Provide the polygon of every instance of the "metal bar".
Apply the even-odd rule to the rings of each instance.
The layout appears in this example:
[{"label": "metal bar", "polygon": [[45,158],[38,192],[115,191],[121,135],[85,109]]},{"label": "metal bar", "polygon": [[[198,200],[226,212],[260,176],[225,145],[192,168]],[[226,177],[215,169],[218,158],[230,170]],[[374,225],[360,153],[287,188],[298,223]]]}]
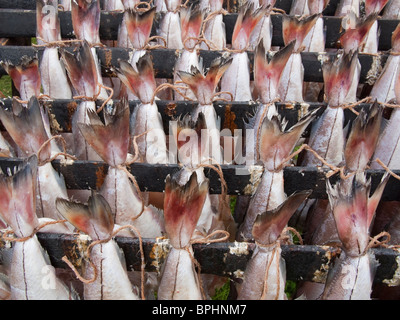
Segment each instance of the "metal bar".
[{"label": "metal bar", "polygon": [[[35,10],[2,9],[0,12],[0,37],[36,37],[36,14]],[[102,11],[100,21],[100,38],[103,40],[117,40],[119,27],[122,21],[123,14],[119,12],[110,12]],[[323,16],[324,24],[326,27],[326,48],[336,48],[341,29],[341,18],[329,16]],[[391,47],[391,35],[399,21],[393,20],[378,19],[378,24],[381,31],[379,38],[379,50],[389,50]],[[71,12],[59,12],[59,16],[61,29],[61,34],[63,38],[74,38],[71,16]],[[273,31],[272,46],[283,46],[282,29],[282,15],[273,15],[272,18]],[[237,13],[231,13],[224,16],[224,21],[226,29],[226,39],[228,44],[231,43],[232,34],[237,18]],[[155,24],[152,32],[155,36]]]},{"label": "metal bar", "polygon": [[[109,167],[105,162],[85,161],[78,160],[72,161],[54,160],[52,164],[55,170],[60,174],[62,174],[66,183],[67,189],[99,189],[101,186],[108,171]],[[284,169],[285,193],[289,195],[296,191],[307,190],[313,190],[309,198],[327,199],[326,188],[326,183],[328,170],[317,167],[307,167],[289,166]],[[128,169],[135,176],[141,191],[163,192],[165,187],[165,178],[178,172],[182,168],[177,164],[157,164],[135,163],[130,165]],[[230,195],[251,195],[254,191],[257,185],[258,180],[254,181],[257,176],[263,172],[263,166],[225,165],[221,165],[222,172],[227,185],[227,193]],[[392,201],[400,199],[400,181],[391,176],[382,195],[382,201]],[[208,168],[204,168],[205,174],[209,181],[209,192],[212,194],[220,194],[222,190],[220,178],[215,170]],[[375,170],[369,169],[365,171],[368,178],[371,178],[371,193],[375,190],[385,172],[384,170]],[[23,158],[0,158],[0,167],[5,173],[8,168],[13,169],[14,167],[22,164]],[[332,185],[340,178],[338,173],[329,178]],[[400,170],[394,170],[395,174],[400,174]]]},{"label": "metal bar", "polygon": [[[255,244],[246,242],[223,242],[225,243],[193,244],[194,257],[200,264],[202,273],[235,278],[240,278],[243,274],[255,248]],[[340,248],[325,246],[297,245],[282,245],[282,256],[285,260],[286,266],[287,279],[296,281],[303,280],[324,283],[329,269],[341,252]],[[69,268],[61,259],[65,256],[77,267],[81,266],[85,251],[91,241],[77,234],[70,234],[44,233],[38,232],[37,236],[42,246],[48,252],[52,266],[59,268]],[[375,276],[375,282],[390,282],[396,285],[400,285],[396,275],[400,253],[396,250],[385,248],[373,248],[372,250],[380,263]],[[171,248],[168,240],[163,238],[142,240],[145,259],[145,270],[149,272],[159,272]],[[124,253],[127,270],[134,270],[139,271],[141,267],[140,244],[137,238],[115,236],[115,240]],[[4,248],[4,241],[1,246]]]},{"label": "metal bar", "polygon": [[[302,52],[301,55],[304,68],[304,81],[309,82],[323,82],[322,65],[324,60],[335,55],[335,52],[318,53],[312,52]],[[156,78],[172,78],[177,58],[177,54],[176,50],[168,49],[156,49],[149,52],[152,57]],[[112,47],[106,48],[97,48],[97,52],[103,75],[117,76],[113,73],[113,69],[119,68],[119,60],[128,60],[130,55],[131,49]],[[365,54],[359,54],[359,61],[361,65],[360,83],[368,83],[373,84],[386,62],[388,54],[383,54],[376,56]],[[9,61],[14,64],[18,64],[23,56],[36,57],[40,60],[45,48],[37,48],[29,46],[4,46],[0,48],[0,61]],[[199,50],[199,55],[203,60],[204,68],[208,68],[213,60],[224,53],[220,51]],[[249,51],[248,54],[250,65],[250,76],[253,80],[253,71],[254,53]],[[0,76],[6,74],[4,68],[0,66]],[[72,52],[73,48],[67,48],[67,50]]]}]

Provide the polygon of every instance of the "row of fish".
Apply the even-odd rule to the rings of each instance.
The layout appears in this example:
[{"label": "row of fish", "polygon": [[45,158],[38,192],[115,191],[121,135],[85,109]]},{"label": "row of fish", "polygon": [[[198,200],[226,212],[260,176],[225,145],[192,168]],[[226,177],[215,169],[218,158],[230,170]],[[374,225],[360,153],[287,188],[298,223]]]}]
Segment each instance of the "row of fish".
[{"label": "row of fish", "polygon": [[[377,15],[371,14],[342,35],[343,49],[323,63],[324,89],[327,105],[320,116],[314,111],[307,114],[290,129],[278,113],[275,100],[303,102],[303,80],[301,54],[306,36],[322,15],[316,14],[301,18],[285,16],[282,29],[286,46],[270,55],[271,46],[259,37],[255,41],[254,80],[251,84],[247,50],[259,22],[270,17],[271,7],[245,6],[239,13],[232,39],[232,48],[204,69],[195,52],[203,44],[213,50],[217,40],[199,41],[205,13],[200,10],[180,8],[180,1],[166,1],[169,30],[176,30],[171,34],[159,34],[168,42],[181,42],[182,53],[177,61],[174,80],[175,99],[193,99],[199,102],[192,113],[176,120],[173,144],[168,144],[156,103],[159,88],[147,46],[152,43],[150,35],[157,7],[144,11],[126,10],[124,16],[128,48],[134,48],[131,61],[121,61],[115,71],[121,84],[122,99],[104,105],[101,118],[95,100],[107,101],[109,92],[102,78],[94,45],[99,44],[99,2],[71,1],[72,20],[79,43],[74,51],[57,48],[61,40],[58,30],[41,25],[45,5],[57,6],[55,2],[38,1],[38,39],[46,46],[41,62],[36,59],[23,61],[22,65],[3,64],[21,95],[12,102],[12,110],[0,109],[0,119],[5,128],[2,155],[28,158],[24,165],[1,175],[0,192],[6,196],[0,200],[0,212],[4,229],[10,228],[20,240],[13,243],[12,254],[3,266],[10,285],[3,296],[14,299],[137,299],[157,292],[157,299],[199,299],[208,297],[215,284],[225,280],[215,276],[197,274],[191,243],[221,230],[229,232],[229,241],[255,241],[256,248],[242,279],[236,286],[238,299],[285,299],[285,265],[280,249],[283,231],[293,217],[298,219],[292,224],[303,231],[308,244],[339,243],[343,249],[325,284],[303,283],[299,291],[307,299],[367,299],[371,297],[372,283],[377,263],[370,248],[369,233],[387,229],[396,243],[397,202],[391,203],[390,218],[385,210],[377,208],[389,176],[385,174],[378,188],[369,196],[371,185],[363,173],[372,160],[378,158],[391,168],[396,169],[397,131],[394,108],[389,121],[383,118],[383,107],[377,102],[360,111],[352,126],[345,127],[343,105],[355,102],[359,76],[358,51]],[[209,194],[204,168],[211,164],[224,164],[224,158],[219,144],[221,127],[213,105],[216,96],[240,101],[259,100],[259,107],[247,126],[254,131],[253,143],[245,144],[246,152],[262,164],[264,171],[253,197],[239,197],[237,206],[246,214],[239,224],[232,218],[227,195]],[[50,159],[57,158],[64,160],[65,153],[52,134],[48,112],[40,101],[42,85],[44,94],[53,99],[79,97],[79,103],[73,115],[71,133],[63,133],[68,153],[80,160],[102,160],[110,166],[99,191],[67,190],[63,178],[53,169]],[[50,264],[35,235],[35,230],[46,221],[58,221],[56,225],[47,225],[39,231],[73,234],[76,229],[98,242],[94,247],[84,273],[85,280],[82,293],[71,285],[65,286],[52,270],[54,287],[44,286],[43,268]],[[325,161],[335,166],[343,166],[349,177],[332,186],[327,179],[328,200],[308,200],[312,190],[285,196],[282,164],[301,141],[303,133],[310,125],[311,131],[308,144]],[[127,226],[118,235],[149,238],[167,236],[172,247],[159,277],[146,272],[146,293],[125,269],[123,258],[113,239],[120,226]],[[132,160],[148,163],[167,163],[172,160],[183,165],[176,175],[167,178],[164,194],[141,192],[126,167]],[[379,102],[400,101],[398,62],[392,62],[395,67],[384,68],[370,95]],[[324,166],[321,160],[308,151],[297,161],[301,166]],[[398,57],[400,27],[392,35],[393,53],[386,64]],[[221,1],[209,2],[214,14],[207,23],[223,13]],[[131,115],[127,99],[140,100],[139,104]],[[223,31],[214,29],[211,34],[225,40]],[[378,96],[385,88],[387,93],[385,97]],[[204,146],[208,147],[209,153],[203,154]],[[344,270],[350,270],[350,281]],[[350,24],[355,20],[349,14]]]}]

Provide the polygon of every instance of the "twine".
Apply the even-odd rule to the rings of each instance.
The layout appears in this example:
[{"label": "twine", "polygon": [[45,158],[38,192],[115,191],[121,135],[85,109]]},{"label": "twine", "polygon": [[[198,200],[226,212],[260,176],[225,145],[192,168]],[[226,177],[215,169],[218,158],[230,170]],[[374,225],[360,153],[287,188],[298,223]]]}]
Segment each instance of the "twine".
[{"label": "twine", "polygon": [[77,158],[71,155],[66,152],[66,142],[64,138],[60,135],[55,135],[57,136],[54,136],[45,141],[38,150],[37,153],[37,157],[39,160],[40,162],[40,155],[44,148],[53,140],[57,139],[61,140],[63,147],[64,152],[60,152],[56,154],[48,159],[45,160],[38,163],[38,166],[42,166],[54,160],[59,156],[61,155],[65,157],[66,158],[68,157],[72,159],[73,160],[77,160]]},{"label": "twine", "polygon": [[151,99],[150,103],[154,103],[156,96],[159,92],[168,88],[172,89],[177,92],[184,98],[190,101],[195,101],[184,94],[177,89],[190,89],[186,86],[179,86],[169,83],[162,83],[156,88]]},{"label": "twine", "polygon": [[144,287],[144,278],[145,260],[143,246],[143,241],[139,231],[132,225],[125,225],[120,227],[111,234],[108,238],[100,240],[93,241],[88,247],[85,253],[88,261],[92,267],[94,272],[92,279],[86,279],[80,275],[78,271],[75,267],[69,260],[66,255],[61,258],[72,270],[78,279],[85,284],[93,283],[97,279],[98,275],[98,271],[96,266],[91,260],[91,251],[94,246],[98,244],[108,243],[114,237],[118,234],[121,230],[129,228],[135,233],[139,240],[140,249],[141,257],[141,296],[142,300],[145,300]]},{"label": "twine", "polygon": [[10,234],[14,234],[14,231],[12,230],[7,230],[3,233],[2,238],[4,241],[15,242],[24,242],[32,238],[43,228],[49,225],[55,225],[53,224],[64,223],[68,221],[66,220],[55,220],[53,221],[48,221],[42,224],[35,228],[34,228],[33,232],[29,236],[23,237],[9,237]]},{"label": "twine", "polygon": [[398,180],[400,180],[400,176],[396,174],[391,170],[378,158],[374,160],[376,162],[384,168],[386,172],[387,172],[393,177]]}]

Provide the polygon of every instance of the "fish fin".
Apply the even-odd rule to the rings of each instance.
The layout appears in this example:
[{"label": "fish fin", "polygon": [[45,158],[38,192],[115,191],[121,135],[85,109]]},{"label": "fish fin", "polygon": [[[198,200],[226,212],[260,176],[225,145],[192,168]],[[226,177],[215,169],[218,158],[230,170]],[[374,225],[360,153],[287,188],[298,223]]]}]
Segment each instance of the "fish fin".
[{"label": "fish fin", "polygon": [[254,5],[251,3],[242,5],[237,19],[235,25],[232,36],[232,48],[239,50],[246,48],[248,45],[251,33],[254,29],[263,16],[267,13],[267,8],[261,7],[254,9]]},{"label": "fish fin", "polygon": [[328,105],[333,106],[337,106],[341,104],[344,100],[348,93],[352,84],[353,78],[354,73],[357,65],[358,59],[358,51],[353,51],[355,52],[343,53],[335,57],[324,62],[322,66],[323,76],[324,82],[325,94],[327,98]]},{"label": "fish fin", "polygon": [[[195,38],[199,37],[204,17],[205,13],[203,10],[200,10],[199,5],[195,6],[191,5],[191,6],[186,8],[182,8],[180,12],[181,30],[182,41],[184,45],[188,38]],[[190,48],[195,46],[191,42],[188,47]]]},{"label": "fish fin", "polygon": [[47,42],[52,42],[61,40],[60,29],[60,22],[58,16],[58,0],[36,0],[36,14],[37,32],[37,36],[41,38]]},{"label": "fish fin", "polygon": [[[43,122],[42,116],[38,99],[34,96],[29,99],[27,107],[23,107],[21,103],[14,99],[12,103],[12,110],[10,111],[0,108],[0,119],[9,134],[14,141],[26,154],[30,155],[38,152],[40,147],[48,140],[48,137]],[[48,143],[48,147],[42,150],[41,154],[41,158],[45,159],[49,157],[51,147]]]},{"label": "fish fin", "polygon": [[104,125],[95,111],[91,110],[86,110],[89,118],[89,124],[83,123],[78,123],[78,126],[85,139],[99,155],[102,159],[110,165],[115,166],[125,163],[129,148],[130,137],[129,132],[130,123],[129,114],[129,108],[127,100],[125,98],[116,104],[116,111],[114,115],[108,115],[106,116],[108,124]]},{"label": "fish fin", "polygon": [[380,129],[381,125],[383,108],[375,101],[368,112],[364,109],[362,109],[356,119],[355,119],[346,144],[345,151],[345,156],[346,166],[350,171],[363,170],[367,165],[375,150],[375,148],[379,138]]},{"label": "fish fin", "polygon": [[259,143],[259,150],[260,158],[268,170],[275,170],[277,165],[280,165],[285,158],[289,156],[303,132],[315,117],[318,109],[316,109],[306,115],[292,127],[288,131],[284,132],[284,128],[285,124],[281,121],[280,117],[275,115],[270,119],[266,116],[262,122]]},{"label": "fish fin", "polygon": [[357,24],[356,24],[355,28],[349,28],[340,36],[339,40],[346,53],[347,52],[353,51],[361,47],[371,27],[378,17],[378,14],[375,13],[368,16],[364,19],[358,20]]},{"label": "fish fin", "polygon": [[374,217],[377,208],[382,196],[383,192],[390,177],[390,174],[386,171],[379,184],[375,190],[372,196],[369,197],[368,202],[368,227],[370,227]]},{"label": "fish fin", "polygon": [[84,95],[92,97],[97,93],[98,83],[98,78],[97,74],[96,63],[91,52],[90,46],[87,41],[83,41],[83,42],[79,49],[76,53],[71,53],[66,50],[62,49],[60,50],[63,62],[68,74],[70,80],[72,85],[79,95]]},{"label": "fish fin", "polygon": [[144,12],[140,12],[130,9],[125,10],[124,17],[128,33],[129,38],[134,48],[139,49],[143,48],[147,44],[151,31],[156,11],[156,7],[151,8],[151,9]]},{"label": "fish fin", "polygon": [[0,212],[5,222],[11,227],[18,237],[29,236],[38,224],[38,219],[36,213],[36,192],[37,170],[37,159],[36,155],[32,155],[23,162],[19,167],[15,168],[13,173],[10,171],[8,175],[0,174]]},{"label": "fish fin", "polygon": [[380,13],[388,2],[390,0],[365,0],[365,14],[368,16],[374,13]]},{"label": "fish fin", "polygon": [[290,196],[279,206],[275,210],[267,211],[258,215],[253,226],[252,233],[254,239],[262,244],[270,244],[275,242],[278,238],[287,224],[289,220],[298,208],[308,197],[312,192],[312,190],[307,190],[294,193]]},{"label": "fish fin", "polygon": [[56,207],[60,214],[74,226],[79,230],[91,236],[93,230],[89,220],[90,214],[87,205],[78,202],[72,201],[62,198],[56,198]]},{"label": "fish fin", "polygon": [[322,14],[317,14],[306,16],[299,17],[297,16],[289,16],[284,13],[282,24],[283,38],[285,45],[286,45],[295,40],[296,40],[296,44],[294,48],[294,52],[300,49],[303,43],[304,39],[315,24],[317,20]]},{"label": "fish fin", "polygon": [[254,82],[257,89],[260,94],[266,90],[270,90],[270,86],[273,86],[274,88],[278,88],[282,73],[293,51],[295,44],[295,40],[287,45],[276,53],[275,53],[270,62],[267,61],[266,52],[264,46],[263,41],[260,41],[256,49],[254,61]]},{"label": "fish fin", "polygon": [[[23,56],[19,64],[15,65],[10,62],[3,62],[1,63],[3,67],[11,78],[16,88],[19,92],[20,96],[23,100],[27,100],[33,96],[40,96],[41,80],[39,66],[39,62],[37,58],[33,57]],[[30,87],[24,88],[22,87],[28,83]],[[26,90],[26,94],[22,91],[22,90]]]},{"label": "fish fin", "polygon": [[95,224],[96,232],[101,232],[105,236],[111,236],[114,226],[114,219],[112,211],[110,206],[106,199],[99,193],[92,190],[92,193],[88,200],[88,208],[90,212],[90,216],[93,224]]},{"label": "fish fin", "polygon": [[85,0],[71,0],[71,17],[74,33],[78,39],[87,41],[92,44],[100,43],[99,33],[100,21],[100,2],[97,0],[93,0],[89,1]]},{"label": "fish fin", "polygon": [[166,181],[164,203],[164,209],[165,229],[167,234],[170,239],[171,245],[176,248],[185,248],[189,243],[201,214],[208,190],[208,180],[204,180],[201,184],[198,183],[197,178],[197,174],[194,172],[184,187],[179,185],[175,178],[171,178],[170,175],[167,176]]}]

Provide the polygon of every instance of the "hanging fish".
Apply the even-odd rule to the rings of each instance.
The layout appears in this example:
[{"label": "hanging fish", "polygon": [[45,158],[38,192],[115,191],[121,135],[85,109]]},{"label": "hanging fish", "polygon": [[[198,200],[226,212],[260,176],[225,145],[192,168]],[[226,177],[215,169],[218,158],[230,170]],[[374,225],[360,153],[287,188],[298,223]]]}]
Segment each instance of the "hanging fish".
[{"label": "hanging fish", "polygon": [[271,12],[277,0],[256,0],[254,9],[261,7],[265,8],[265,14],[260,20],[255,27],[251,34],[249,42],[249,49],[254,51],[260,42],[263,42],[264,47],[267,51],[271,49],[272,39],[272,35],[273,29],[271,17]]},{"label": "hanging fish", "polygon": [[335,260],[333,268],[329,271],[324,291],[321,297],[322,300],[369,300],[371,293],[373,280],[378,263],[373,253],[369,248],[369,229],[382,194],[390,175],[387,172],[383,177],[379,185],[371,197],[369,197],[371,185],[371,180],[367,181],[364,172],[358,172],[349,191],[347,187],[343,188],[343,181],[339,182],[333,187],[327,179],[327,192],[332,209],[343,250],[339,258]]},{"label": "hanging fish", "polygon": [[[164,0],[166,6],[167,12],[161,12],[160,22],[157,29],[157,35],[158,35],[166,40],[166,45],[168,49],[181,49],[183,48],[179,10],[181,4],[181,0]],[[164,44],[161,41],[160,44]]]},{"label": "hanging fish", "polygon": [[303,47],[303,43],[304,39],[313,27],[320,16],[320,14],[316,14],[304,17],[300,17],[283,15],[282,28],[284,44],[287,45],[292,41],[296,40],[293,52],[288,61],[283,71],[278,91],[281,100],[287,102],[293,101],[300,102],[304,102],[303,95],[304,67],[303,66],[300,51]]},{"label": "hanging fish", "polygon": [[354,17],[359,17],[360,15],[360,0],[340,0],[337,7],[335,12],[335,16],[340,17],[344,17],[349,15],[349,14]]},{"label": "hanging fish", "polygon": [[307,0],[293,0],[292,4],[290,8],[289,15],[292,16],[305,16],[310,15],[310,12]]},{"label": "hanging fish", "polygon": [[395,20],[400,19],[400,4],[398,1],[394,0],[389,0],[389,1],[385,7],[384,10],[382,17],[384,19],[391,19]]},{"label": "hanging fish", "polygon": [[238,300],[286,300],[287,298],[285,291],[286,277],[286,265],[284,260],[281,256],[281,250],[279,238],[291,216],[302,202],[303,203],[312,191],[303,191],[293,194],[282,204],[273,210],[261,213],[257,216],[252,229],[252,235],[255,240],[256,246],[250,259],[246,266],[243,278],[243,283],[238,288]]},{"label": "hanging fish", "polygon": [[[41,162],[50,159],[53,154],[59,150],[53,151],[51,144],[44,145],[49,138],[46,132],[42,118],[41,107],[36,97],[32,97],[29,101],[27,108],[17,101],[13,99],[12,110],[6,110],[0,107],[0,119],[9,134],[13,140],[23,152],[25,158],[38,153],[41,148],[40,156],[38,160]],[[36,209],[39,217],[47,217],[56,220],[61,220],[55,209],[55,199],[58,197],[67,198],[67,191],[64,179],[53,167],[51,161],[39,166],[37,176]],[[72,226],[66,225],[66,230]]]},{"label": "hanging fish", "polygon": [[173,178],[168,175],[166,180],[164,206],[165,226],[166,232],[172,247],[164,263],[157,295],[158,300],[202,300],[202,295],[200,285],[200,280],[195,268],[193,261],[193,250],[190,242],[195,228],[203,207],[208,189],[208,179],[199,184],[197,180],[197,174],[193,173],[186,184],[182,186]]},{"label": "hanging fish", "polygon": [[[198,69],[202,69],[202,62],[199,62],[198,52],[197,49],[198,47],[196,38],[199,38],[204,16],[204,12],[200,11],[198,7],[190,7],[181,9],[181,16],[182,40],[184,48],[179,54],[174,67],[174,72],[173,79],[174,83],[181,81],[177,71],[191,72],[192,66]],[[177,92],[175,94],[175,100],[185,100],[184,96],[185,96],[192,100],[196,99],[193,93],[190,89],[179,89],[185,95],[183,96]]]},{"label": "hanging fish", "polygon": [[[79,123],[78,125],[83,135],[90,145],[95,149],[105,162],[109,165],[109,169],[99,192],[106,199],[115,215],[115,223],[121,225],[132,224],[137,228],[143,237],[155,238],[162,235],[162,217],[156,208],[144,206],[140,193],[132,183],[126,171],[120,166],[124,166],[127,160],[130,139],[129,132],[129,108],[126,99],[115,105],[115,114],[109,114],[105,113],[105,124],[101,121],[96,112],[88,111],[89,123]],[[142,211],[142,215],[138,216]]]},{"label": "hanging fish", "polygon": [[136,141],[139,149],[139,154],[141,161],[148,163],[167,163],[167,150],[166,139],[161,116],[159,112],[153,96],[156,89],[156,83],[154,73],[153,64],[149,53],[139,59],[134,69],[130,64],[125,61],[120,61],[120,67],[117,71],[117,75],[121,80],[130,90],[136,94],[141,102],[137,107],[131,117],[132,136],[139,136]]},{"label": "hanging fish", "polygon": [[[46,45],[40,63],[41,82],[43,89],[43,93],[53,99],[72,99],[72,92],[69,84],[64,65],[60,59],[58,47],[55,45],[50,47]],[[58,15],[58,5],[56,0],[36,0],[36,12],[37,34],[38,44],[42,44],[43,40],[44,44],[59,41],[61,41],[60,26]]]},{"label": "hanging fish", "polygon": [[243,5],[240,10],[234,29],[232,36],[232,49],[239,51],[232,53],[232,62],[224,74],[221,80],[221,92],[229,92],[232,96],[226,94],[220,95],[226,99],[233,99],[233,101],[250,101],[252,97],[250,86],[250,64],[247,52],[245,51],[249,45],[250,35],[258,23],[265,14],[266,9],[262,8],[255,10],[252,5]]},{"label": "hanging fish", "polygon": [[207,40],[207,44],[203,42],[200,46],[201,49],[206,50],[223,50],[226,46],[226,30],[222,12],[223,8],[223,0],[206,0],[202,5],[206,12],[206,16],[204,22],[203,29],[202,33],[204,38]]},{"label": "hanging fish", "polygon": [[[100,29],[100,4],[99,0],[71,0],[71,16],[74,33],[77,39],[87,42],[91,47],[90,50],[96,68],[97,82],[102,85],[103,84],[100,65],[95,46],[100,44],[99,27]],[[108,94],[104,88],[101,88],[99,98],[104,100],[108,98]]]},{"label": "hanging fish", "polygon": [[84,270],[84,276],[88,279],[92,279],[96,276],[95,281],[88,283],[84,283],[84,300],[139,300],[137,288],[132,286],[127,274],[125,262],[122,251],[112,237],[114,227],[113,214],[111,208],[103,196],[97,193],[93,192],[86,205],[78,202],[69,201],[65,199],[57,199],[56,203],[58,211],[79,230],[87,234],[94,241],[104,240],[106,241],[93,246],[90,252],[90,260],[93,264],[85,263]]},{"label": "hanging fish", "polygon": [[10,171],[8,175],[0,173],[0,192],[2,196],[0,200],[0,212],[2,217],[10,227],[15,234],[16,238],[22,240],[13,243],[13,250],[9,270],[9,278],[12,300],[70,300],[78,298],[73,290],[68,288],[56,277],[55,270],[52,266],[49,258],[39,242],[37,237],[34,233],[35,229],[39,227],[39,221],[36,215],[36,185],[37,159],[34,155],[25,160],[23,164],[14,170]]},{"label": "hanging fish", "polygon": [[288,130],[285,130],[287,122],[281,120],[279,115],[271,118],[264,118],[261,128],[258,147],[260,158],[264,167],[264,171],[259,184],[254,194],[251,199],[243,222],[238,229],[237,240],[246,241],[253,239],[252,230],[255,221],[258,215],[264,212],[273,210],[285,202],[286,198],[284,190],[284,181],[283,168],[279,168],[283,160],[289,156],[299,139],[302,133],[315,117],[316,110],[303,117],[298,123]]},{"label": "hanging fish", "polygon": [[71,123],[73,138],[73,144],[74,155],[81,160],[100,160],[100,158],[97,154],[86,142],[81,134],[77,125],[78,122],[88,122],[87,110],[91,110],[96,111],[96,105],[95,101],[89,100],[95,98],[98,91],[98,80],[95,61],[93,59],[89,45],[85,40],[78,51],[72,53],[66,50],[61,51],[63,61],[65,65],[70,80],[73,87],[78,95],[89,98],[90,99],[83,99],[79,104],[72,117]]}]

